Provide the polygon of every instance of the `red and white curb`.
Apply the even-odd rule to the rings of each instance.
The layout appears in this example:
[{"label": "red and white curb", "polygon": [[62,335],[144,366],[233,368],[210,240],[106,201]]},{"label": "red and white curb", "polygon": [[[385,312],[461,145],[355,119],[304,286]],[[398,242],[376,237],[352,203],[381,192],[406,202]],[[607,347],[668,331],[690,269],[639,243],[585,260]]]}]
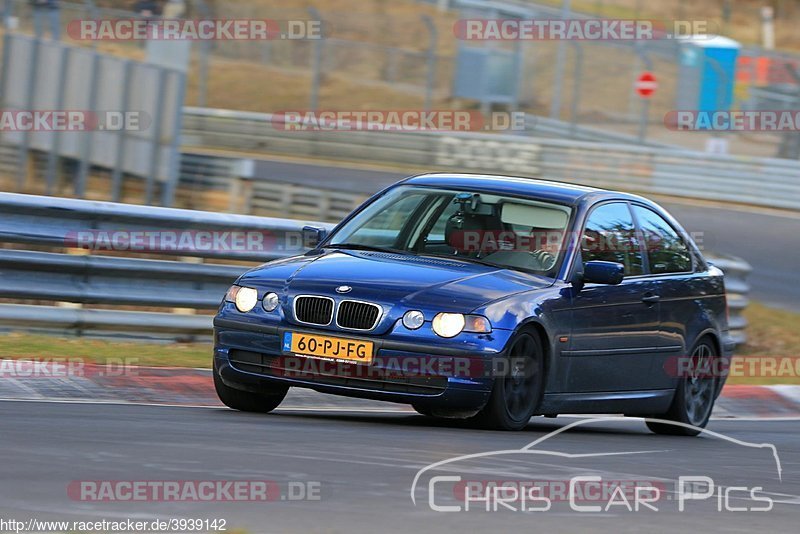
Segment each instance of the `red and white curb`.
[{"label": "red and white curb", "polygon": [[[127,367],[122,370],[91,364],[81,365],[79,373],[47,371],[27,375],[10,373],[3,370],[14,369],[13,361],[0,360],[0,400],[19,400],[93,402],[111,402],[218,407],[222,406],[215,393],[210,369]],[[775,418],[800,417],[800,386],[784,385],[763,386],[727,385],[716,403],[714,418]],[[280,409],[370,411],[415,413],[406,405],[326,395],[305,389],[293,387]]]},{"label": "red and white curb", "polygon": [[790,417],[800,417],[800,386],[791,385],[750,386],[746,385],[729,385],[724,388],[715,408],[714,417],[724,418],[729,417],[779,418]]}]

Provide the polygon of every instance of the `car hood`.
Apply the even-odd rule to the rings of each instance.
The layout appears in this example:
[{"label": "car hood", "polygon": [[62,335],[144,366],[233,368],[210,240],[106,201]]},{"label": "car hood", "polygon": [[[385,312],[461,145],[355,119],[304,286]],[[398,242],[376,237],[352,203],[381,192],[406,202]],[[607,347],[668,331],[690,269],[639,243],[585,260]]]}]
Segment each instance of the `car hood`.
[{"label": "car hood", "polygon": [[[331,296],[337,299],[349,299],[375,302],[398,313],[395,320],[406,310],[445,311],[467,313],[488,303],[515,293],[552,286],[552,280],[520,272],[460,261],[428,257],[374,252],[348,251],[333,251],[317,256],[304,256],[267,264],[246,273],[240,280],[240,284],[276,291],[280,290],[291,297],[302,294]],[[338,294],[336,289],[346,285],[352,289],[345,294]]]}]

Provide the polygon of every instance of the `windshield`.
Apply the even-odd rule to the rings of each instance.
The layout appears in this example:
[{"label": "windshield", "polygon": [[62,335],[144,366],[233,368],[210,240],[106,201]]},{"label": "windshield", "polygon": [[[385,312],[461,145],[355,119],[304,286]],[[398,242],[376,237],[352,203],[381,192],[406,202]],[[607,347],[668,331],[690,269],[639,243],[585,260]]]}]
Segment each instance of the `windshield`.
[{"label": "windshield", "polygon": [[568,207],[552,203],[499,195],[408,186],[401,186],[391,190],[359,213],[334,234],[325,246],[346,249],[375,249],[398,253],[451,258],[480,263],[553,277],[561,259],[564,239],[571,212]]}]

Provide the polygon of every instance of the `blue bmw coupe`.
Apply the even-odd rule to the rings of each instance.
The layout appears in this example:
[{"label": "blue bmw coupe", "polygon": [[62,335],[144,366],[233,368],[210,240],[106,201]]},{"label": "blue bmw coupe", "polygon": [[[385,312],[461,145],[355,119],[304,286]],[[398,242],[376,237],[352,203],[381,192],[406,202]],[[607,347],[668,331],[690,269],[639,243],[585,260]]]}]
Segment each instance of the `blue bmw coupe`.
[{"label": "blue bmw coupe", "polygon": [[406,179],[374,196],[330,232],[310,227],[303,230],[313,249],[301,255],[264,264],[242,275],[226,295],[215,318],[214,382],[221,401],[229,407],[243,411],[270,412],[280,404],[292,385],[326,393],[411,404],[421,415],[471,419],[484,427],[521,430],[534,415],[554,416],[569,413],[615,413],[661,419],[647,422],[653,432],[695,435],[705,426],[725,380],[703,371],[732,356],[722,271],[707,263],[691,238],[663,208],[639,196],[566,184],[511,177],[450,174],[428,174]]}]

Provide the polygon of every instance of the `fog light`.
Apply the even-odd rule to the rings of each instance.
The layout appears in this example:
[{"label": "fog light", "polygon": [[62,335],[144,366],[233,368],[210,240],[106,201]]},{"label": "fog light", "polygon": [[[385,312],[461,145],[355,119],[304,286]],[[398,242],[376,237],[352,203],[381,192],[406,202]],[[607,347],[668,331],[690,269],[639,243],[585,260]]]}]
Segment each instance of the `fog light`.
[{"label": "fog light", "polygon": [[411,330],[415,330],[420,328],[424,323],[424,314],[420,311],[413,311],[413,310],[405,313],[402,319],[403,324],[407,329]]},{"label": "fog light", "polygon": [[441,337],[447,338],[451,338],[461,333],[464,328],[466,323],[464,315],[453,313],[440,313],[434,317],[432,324],[433,331]]}]

